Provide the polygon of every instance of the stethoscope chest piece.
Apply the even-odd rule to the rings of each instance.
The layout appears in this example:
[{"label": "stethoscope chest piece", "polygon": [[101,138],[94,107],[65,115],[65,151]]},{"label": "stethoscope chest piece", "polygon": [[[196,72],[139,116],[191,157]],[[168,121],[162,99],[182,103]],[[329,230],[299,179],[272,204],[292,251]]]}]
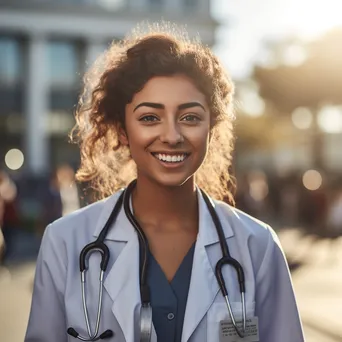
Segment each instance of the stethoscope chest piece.
[{"label": "stethoscope chest piece", "polygon": [[144,304],[141,306],[140,315],[140,341],[143,342],[150,342],[151,338],[152,326],[152,308],[150,304]]}]

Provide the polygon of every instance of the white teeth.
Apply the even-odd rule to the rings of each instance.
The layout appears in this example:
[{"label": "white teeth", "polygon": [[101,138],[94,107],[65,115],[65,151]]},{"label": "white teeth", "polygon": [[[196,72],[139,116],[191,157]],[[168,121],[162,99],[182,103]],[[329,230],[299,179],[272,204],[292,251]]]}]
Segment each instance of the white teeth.
[{"label": "white teeth", "polygon": [[176,155],[157,154],[156,155],[155,153],[155,158],[156,156],[159,160],[169,162],[179,162],[183,161],[186,157],[186,155],[185,154],[179,155],[176,156]]}]

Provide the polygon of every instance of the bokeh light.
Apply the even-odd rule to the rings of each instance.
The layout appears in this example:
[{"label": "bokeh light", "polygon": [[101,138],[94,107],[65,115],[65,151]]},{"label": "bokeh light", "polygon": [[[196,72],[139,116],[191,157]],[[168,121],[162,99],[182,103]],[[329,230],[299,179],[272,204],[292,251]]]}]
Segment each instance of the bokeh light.
[{"label": "bokeh light", "polygon": [[268,194],[269,190],[266,176],[264,172],[260,171],[253,171],[248,175],[249,187],[249,191],[250,195],[254,200],[258,202],[264,200]]},{"label": "bokeh light", "polygon": [[17,170],[21,168],[23,166],[24,162],[24,156],[22,152],[18,149],[12,149],[8,151],[5,156],[5,163],[8,168],[12,170]]},{"label": "bokeh light", "polygon": [[287,47],[283,53],[283,63],[286,65],[295,67],[304,63],[307,58],[307,52],[303,46],[295,44],[292,44]]},{"label": "bokeh light", "polygon": [[326,132],[327,133],[341,133],[342,131],[342,109],[341,107],[333,106],[326,106],[322,108],[322,109],[318,114],[317,121],[318,119],[318,124],[322,131]]},{"label": "bokeh light", "polygon": [[260,97],[256,91],[254,91],[245,89],[243,90],[242,90],[240,94],[241,108],[245,114],[246,114],[252,117],[258,117],[264,114],[265,108],[265,104],[264,100]]},{"label": "bokeh light", "polygon": [[311,125],[313,121],[313,116],[311,112],[308,108],[302,107],[298,107],[293,111],[292,116],[292,122],[293,124],[296,128],[304,130],[310,128]]},{"label": "bokeh light", "polygon": [[323,181],[322,176],[318,171],[314,170],[309,170],[304,173],[302,181],[305,188],[312,191],[318,190],[321,186]]}]

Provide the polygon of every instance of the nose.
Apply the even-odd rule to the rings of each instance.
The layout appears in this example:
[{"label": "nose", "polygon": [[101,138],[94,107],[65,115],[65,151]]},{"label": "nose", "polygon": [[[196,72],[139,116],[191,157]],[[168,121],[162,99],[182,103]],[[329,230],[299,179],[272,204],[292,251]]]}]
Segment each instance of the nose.
[{"label": "nose", "polygon": [[160,140],[164,143],[166,143],[172,146],[174,146],[184,141],[184,138],[179,125],[177,122],[165,122],[163,125],[162,131],[160,135]]}]

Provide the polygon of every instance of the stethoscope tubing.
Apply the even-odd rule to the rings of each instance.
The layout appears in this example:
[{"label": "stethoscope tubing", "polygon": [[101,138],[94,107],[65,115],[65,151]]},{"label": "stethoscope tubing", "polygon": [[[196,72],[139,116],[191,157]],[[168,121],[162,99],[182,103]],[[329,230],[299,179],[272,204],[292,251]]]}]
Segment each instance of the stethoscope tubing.
[{"label": "stethoscope tubing", "polygon": [[[244,338],[246,329],[246,315],[245,292],[245,281],[244,272],[242,267],[240,263],[235,259],[231,257],[228,246],[221,223],[217,213],[215,209],[215,205],[208,195],[202,189],[201,191],[202,195],[205,202],[210,213],[215,226],[217,232],[222,253],[222,258],[216,263],[215,270],[215,275],[219,285],[222,294],[225,300],[230,317],[233,325],[236,332],[240,338]],[[229,300],[228,293],[222,271],[224,265],[230,265],[236,270],[238,279],[240,292],[241,296],[242,310],[242,323],[243,321],[242,331],[237,327],[237,323]]]},{"label": "stethoscope tubing", "polygon": [[[110,228],[115,221],[122,206],[124,207],[125,214],[137,233],[139,242],[139,246],[143,258],[140,269],[140,290],[141,298],[140,327],[141,332],[140,339],[141,342],[150,342],[152,327],[152,308],[150,302],[150,290],[147,283],[148,261],[148,241],[142,229],[133,214],[130,207],[130,196],[137,180],[133,180],[121,194],[105,225],[101,231],[96,241],[85,246],[81,252],[79,260],[81,276],[82,298],[83,309],[89,338],[85,338],[81,336],[72,328],[67,329],[68,334],[83,341],[95,341],[113,336],[112,330],[107,330],[99,336],[98,335],[101,317],[103,288],[103,277],[108,265],[110,254],[109,250],[104,242]],[[230,255],[228,245],[214,204],[207,194],[201,189],[202,195],[210,213],[217,232],[222,253],[222,258],[216,263],[215,270],[215,275],[219,285],[222,294],[225,300],[229,314],[236,332],[243,339],[246,329],[245,277],[241,264]],[[90,254],[95,251],[100,252],[102,256],[100,267],[101,268],[100,279],[100,286],[98,298],[98,305],[95,329],[94,335],[92,334],[87,306],[85,286],[86,279],[87,263]],[[240,289],[242,309],[242,332],[238,327],[229,299],[222,271],[224,265],[231,265],[236,271]]]}]

